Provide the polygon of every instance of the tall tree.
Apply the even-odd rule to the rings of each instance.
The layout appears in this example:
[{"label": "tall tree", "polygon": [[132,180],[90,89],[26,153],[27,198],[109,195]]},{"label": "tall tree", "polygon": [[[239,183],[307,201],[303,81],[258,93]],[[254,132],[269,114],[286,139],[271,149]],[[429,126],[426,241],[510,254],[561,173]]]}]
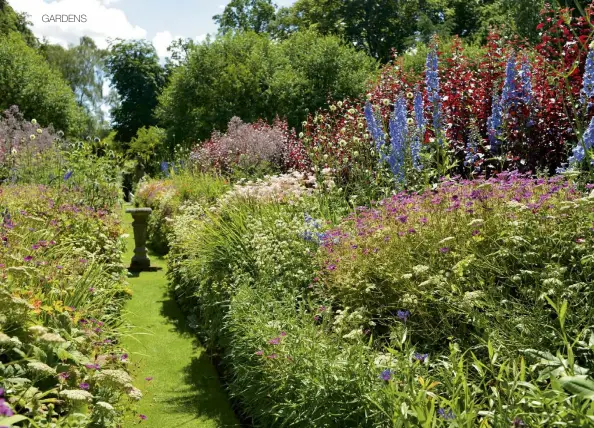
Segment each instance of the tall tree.
[{"label": "tall tree", "polygon": [[225,8],[222,14],[213,16],[214,21],[219,25],[219,32],[223,34],[232,31],[252,31],[258,33],[268,32],[270,23],[274,20],[277,7],[271,0],[232,0]]},{"label": "tall tree", "polygon": [[138,129],[157,125],[157,121],[154,111],[158,103],[158,98],[165,84],[165,70],[159,63],[159,59],[154,47],[150,42],[143,40],[128,42],[119,40],[111,45],[106,63],[112,87],[118,92],[119,103],[112,112],[113,126],[117,133],[117,139],[127,144],[137,133]]},{"label": "tall tree", "polygon": [[104,59],[106,51],[98,49],[91,37],[81,37],[79,44],[66,49],[61,46],[45,43],[40,46],[40,50],[52,67],[61,73],[64,78],[70,85],[77,98],[78,104],[87,110],[92,117],[98,122],[102,122],[103,118],[101,107],[104,103],[103,94],[104,70]]},{"label": "tall tree", "polygon": [[27,14],[23,13],[18,13],[9,5],[7,0],[0,0],[0,34],[8,35],[11,32],[16,32],[20,34],[25,42],[31,47],[37,47],[38,41],[29,27],[30,25]]},{"label": "tall tree", "polygon": [[75,96],[58,71],[53,70],[41,55],[26,44],[20,34],[13,32],[8,35],[0,35],[0,111],[16,104],[27,119],[37,119],[41,125],[47,126],[51,124],[56,128],[74,136],[80,136],[83,126],[84,114],[82,109],[75,103]]}]

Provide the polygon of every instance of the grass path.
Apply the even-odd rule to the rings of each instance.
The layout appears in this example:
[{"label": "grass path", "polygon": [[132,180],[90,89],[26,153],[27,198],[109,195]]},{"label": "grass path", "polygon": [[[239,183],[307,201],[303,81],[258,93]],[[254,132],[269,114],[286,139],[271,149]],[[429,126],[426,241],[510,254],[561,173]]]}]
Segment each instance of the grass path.
[{"label": "grass path", "polygon": [[[142,390],[144,397],[139,403],[137,416],[126,421],[125,428],[139,424],[143,427],[165,428],[222,427],[239,427],[238,423],[220,383],[215,369],[202,348],[186,325],[184,317],[176,303],[167,293],[166,262],[152,255],[151,266],[161,266],[164,270],[157,272],[142,273],[138,276],[130,278],[130,285],[134,294],[124,310],[125,323],[133,326],[125,332],[122,339],[123,345],[128,351],[136,386]],[[131,215],[123,213],[123,222],[129,237],[124,263],[128,264],[132,256],[134,246]],[[146,415],[147,419],[140,423],[139,414]]]}]

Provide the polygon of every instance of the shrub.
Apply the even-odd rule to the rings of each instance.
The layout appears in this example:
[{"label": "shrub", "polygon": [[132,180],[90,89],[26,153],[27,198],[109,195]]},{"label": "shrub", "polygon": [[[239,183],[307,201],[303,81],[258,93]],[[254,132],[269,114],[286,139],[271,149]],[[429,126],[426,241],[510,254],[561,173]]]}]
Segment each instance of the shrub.
[{"label": "shrub", "polygon": [[121,177],[119,167],[119,161],[113,151],[103,151],[102,155],[98,156],[92,141],[74,143],[66,141],[62,132],[56,132],[51,128],[45,128],[35,120],[25,121],[17,107],[13,106],[0,117],[0,179],[5,182],[25,184],[35,183],[61,187],[75,188],[85,190],[74,194],[84,198],[85,203],[97,208],[113,207],[119,198]]},{"label": "shrub", "polygon": [[[126,396],[135,392],[125,371],[127,361],[126,352],[117,345],[119,312],[128,293],[125,287],[126,276],[121,263],[123,244],[119,222],[112,213],[76,203],[82,198],[75,190],[57,189],[45,186],[3,186],[0,190],[0,205],[3,209],[1,231],[3,244],[0,248],[0,273],[3,279],[0,285],[0,386],[3,410],[0,417],[0,423],[10,425],[18,421],[26,427],[55,423],[59,425],[109,426],[116,424],[126,406]],[[116,385],[102,378],[109,373],[117,373],[122,382]],[[16,412],[16,419],[4,418]]]},{"label": "shrub", "polygon": [[228,175],[242,175],[253,176],[269,171],[285,171],[292,168],[305,169],[306,161],[303,149],[298,143],[293,132],[288,130],[286,122],[282,122],[277,118],[272,126],[260,121],[253,124],[245,124],[238,118],[234,116],[229,123],[225,134],[216,131],[210,140],[193,149],[190,159],[194,166],[203,171],[213,170]]},{"label": "shrub", "polygon": [[135,200],[136,205],[152,208],[153,212],[149,218],[148,229],[148,246],[158,254],[166,254],[169,249],[169,236],[171,232],[171,220],[187,205],[196,204],[206,206],[213,203],[227,188],[227,181],[217,176],[205,174],[193,174],[186,171],[179,174],[173,174],[169,178],[161,180],[146,180],[139,183],[138,189]]}]

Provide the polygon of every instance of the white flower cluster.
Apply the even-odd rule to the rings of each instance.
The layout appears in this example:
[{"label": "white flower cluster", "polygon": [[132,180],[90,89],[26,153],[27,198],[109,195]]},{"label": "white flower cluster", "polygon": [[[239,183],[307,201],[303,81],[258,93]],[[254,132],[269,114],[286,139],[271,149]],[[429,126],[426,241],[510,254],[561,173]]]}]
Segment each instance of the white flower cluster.
[{"label": "white flower cluster", "polygon": [[19,347],[23,344],[22,343],[17,337],[11,337],[2,332],[0,332],[0,347],[11,348]]},{"label": "white flower cluster", "polygon": [[27,366],[30,371],[38,375],[49,376],[56,375],[56,370],[53,368],[44,363],[40,362],[30,362]]},{"label": "white flower cluster", "polygon": [[59,395],[71,401],[80,401],[85,402],[90,400],[94,397],[93,396],[90,392],[83,390],[64,390],[59,393]]},{"label": "white flower cluster", "polygon": [[312,195],[316,187],[316,180],[314,176],[298,172],[294,172],[285,174],[273,176],[268,176],[263,179],[259,179],[255,181],[240,181],[228,192],[220,200],[221,206],[235,199],[252,199],[258,202],[275,202],[288,203],[295,202],[306,196]]},{"label": "white flower cluster", "polygon": [[99,383],[109,383],[121,388],[127,388],[133,380],[128,373],[123,370],[111,370],[108,369],[97,372],[93,379]]}]

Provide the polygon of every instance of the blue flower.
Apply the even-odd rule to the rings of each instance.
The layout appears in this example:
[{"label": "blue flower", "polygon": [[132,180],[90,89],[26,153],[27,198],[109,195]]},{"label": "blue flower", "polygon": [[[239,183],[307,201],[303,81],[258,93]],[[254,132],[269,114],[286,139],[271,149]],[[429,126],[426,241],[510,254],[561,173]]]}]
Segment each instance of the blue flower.
[{"label": "blue flower", "polygon": [[522,63],[520,71],[520,78],[522,85],[520,98],[523,103],[527,104],[531,104],[533,100],[533,90],[531,78],[532,78],[532,73],[530,64],[528,58],[524,56]]},{"label": "blue flower", "polygon": [[586,61],[584,74],[583,79],[583,87],[581,91],[581,102],[583,103],[588,102],[588,106],[590,106],[590,100],[594,95],[594,50],[590,49],[588,53]]},{"label": "blue flower", "polygon": [[479,158],[478,149],[478,145],[474,133],[471,134],[468,139],[466,146],[466,150],[464,164],[466,167],[473,168],[475,167],[475,165]]},{"label": "blue flower", "polygon": [[391,380],[392,378],[393,373],[392,370],[388,369],[382,371],[379,377],[382,380],[387,382]]},{"label": "blue flower", "polygon": [[594,146],[594,116],[590,122],[588,127],[586,131],[582,137],[582,142],[573,148],[572,156],[568,160],[569,165],[574,165],[582,162],[586,157],[586,151],[591,150]]},{"label": "blue flower", "polygon": [[303,239],[307,241],[313,241],[313,233],[310,231],[304,231],[302,235]]},{"label": "blue flower", "polygon": [[411,154],[413,167],[419,170],[423,169],[420,157],[420,154],[422,146],[422,140],[424,139],[425,131],[424,104],[422,95],[420,91],[416,91],[414,99],[414,111],[416,127],[416,131],[411,143]]},{"label": "blue flower", "polygon": [[437,414],[441,417],[446,420],[451,420],[455,419],[455,415],[452,410],[450,410],[446,412],[446,410],[442,408],[440,408],[439,410],[438,408]]},{"label": "blue flower", "polygon": [[161,172],[167,174],[169,171],[169,163],[165,161],[161,161],[163,162],[160,162],[160,168]]},{"label": "blue flower", "polygon": [[394,112],[390,120],[389,126],[391,141],[391,147],[390,154],[388,158],[388,162],[395,177],[400,183],[404,182],[405,176],[404,166],[405,158],[405,148],[406,138],[408,134],[407,119],[407,113],[406,100],[402,97],[400,97],[395,101]]},{"label": "blue flower", "polygon": [[369,102],[367,102],[364,109],[364,113],[366,118],[368,130],[376,147],[376,150],[381,154],[385,141],[384,132],[382,120],[378,118],[374,112],[373,107]]},{"label": "blue flower", "polygon": [[66,181],[71,178],[72,174],[73,176],[73,171],[69,171],[64,175],[63,180]]},{"label": "blue flower", "polygon": [[518,91],[516,69],[516,62],[515,57],[513,54],[508,60],[506,68],[506,77],[501,98],[501,103],[503,110],[507,112],[509,108],[515,106],[518,101]]},{"label": "blue flower", "polygon": [[425,362],[429,356],[429,354],[425,353],[426,354],[415,353],[412,358],[418,361],[422,364],[425,363]]},{"label": "blue flower", "polygon": [[404,322],[406,322],[410,315],[410,312],[407,310],[398,310],[397,313],[397,317]]},{"label": "blue flower", "polygon": [[492,111],[491,116],[487,119],[488,135],[492,153],[496,153],[500,143],[499,139],[502,133],[503,117],[503,113],[501,104],[496,94],[494,94],[492,100]]},{"label": "blue flower", "polygon": [[443,140],[441,136],[441,108],[440,83],[438,69],[438,57],[436,49],[432,49],[427,56],[426,65],[426,83],[429,102],[432,104],[433,122],[433,130],[440,145],[443,144]]}]

